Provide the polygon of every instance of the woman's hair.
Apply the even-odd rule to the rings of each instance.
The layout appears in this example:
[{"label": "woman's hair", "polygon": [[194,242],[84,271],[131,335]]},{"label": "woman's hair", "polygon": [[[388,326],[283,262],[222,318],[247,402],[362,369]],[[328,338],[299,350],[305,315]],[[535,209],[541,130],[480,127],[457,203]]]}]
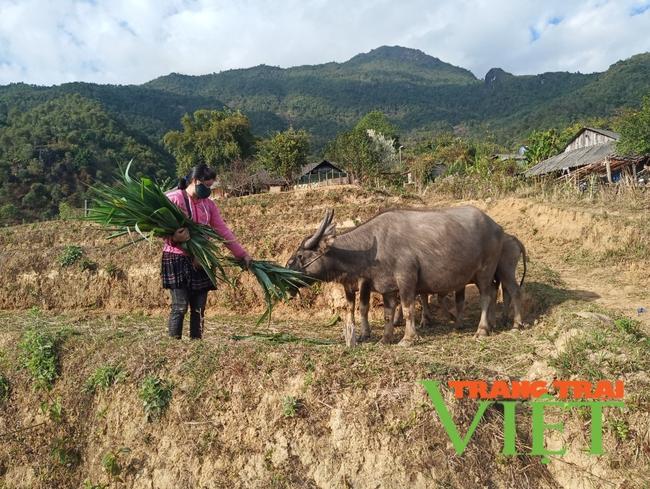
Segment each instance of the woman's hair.
[{"label": "woman's hair", "polygon": [[181,177],[179,181],[178,188],[183,190],[187,188],[192,181],[196,179],[202,181],[216,179],[216,172],[205,164],[200,164],[193,167],[185,177]]}]

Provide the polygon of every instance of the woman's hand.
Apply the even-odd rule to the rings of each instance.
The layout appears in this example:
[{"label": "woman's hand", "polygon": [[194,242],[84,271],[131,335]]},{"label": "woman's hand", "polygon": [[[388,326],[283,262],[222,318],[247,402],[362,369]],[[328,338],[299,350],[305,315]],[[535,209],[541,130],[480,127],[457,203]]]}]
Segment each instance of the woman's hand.
[{"label": "woman's hand", "polygon": [[253,260],[252,259],[249,255],[245,255],[241,260],[241,262],[245,268],[246,270],[250,270],[251,264]]},{"label": "woman's hand", "polygon": [[175,243],[181,243],[186,242],[191,239],[190,238],[189,230],[184,227],[177,229],[174,233],[171,240]]}]

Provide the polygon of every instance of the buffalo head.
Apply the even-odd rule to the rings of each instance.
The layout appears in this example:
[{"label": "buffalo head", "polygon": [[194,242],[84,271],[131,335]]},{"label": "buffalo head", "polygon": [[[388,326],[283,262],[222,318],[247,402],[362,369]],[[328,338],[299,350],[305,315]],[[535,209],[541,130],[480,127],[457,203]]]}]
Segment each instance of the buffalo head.
[{"label": "buffalo head", "polygon": [[314,279],[320,279],[326,274],[323,257],[328,250],[335,238],[335,226],[332,222],[334,215],[334,211],[330,209],[326,213],[318,228],[314,234],[305,238],[287,262],[286,267],[300,272]]}]

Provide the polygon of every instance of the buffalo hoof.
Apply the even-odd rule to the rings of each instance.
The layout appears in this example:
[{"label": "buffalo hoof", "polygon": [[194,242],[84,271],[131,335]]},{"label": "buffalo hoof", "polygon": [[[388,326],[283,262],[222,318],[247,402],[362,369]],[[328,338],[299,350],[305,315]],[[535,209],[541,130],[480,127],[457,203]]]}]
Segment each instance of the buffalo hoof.
[{"label": "buffalo hoof", "polygon": [[485,337],[486,337],[489,335],[489,331],[487,329],[483,328],[479,328],[475,334],[474,337],[475,339],[479,339]]},{"label": "buffalo hoof", "polygon": [[345,341],[347,347],[351,348],[357,345],[357,340],[355,332],[355,328],[354,324],[346,324],[343,332]]},{"label": "buffalo hoof", "polygon": [[404,337],[398,344],[398,346],[407,347],[411,346],[416,343],[418,339],[417,337],[408,338]]},{"label": "buffalo hoof", "polygon": [[391,344],[392,342],[392,336],[386,336],[384,335],[378,343],[380,344],[387,345]]},{"label": "buffalo hoof", "polygon": [[370,334],[369,333],[367,334],[363,334],[359,336],[357,341],[360,342],[366,342],[370,340],[371,338]]},{"label": "buffalo hoof", "polygon": [[420,322],[419,327],[419,328],[424,330],[429,329],[433,329],[434,325],[434,321],[432,320],[427,320]]}]

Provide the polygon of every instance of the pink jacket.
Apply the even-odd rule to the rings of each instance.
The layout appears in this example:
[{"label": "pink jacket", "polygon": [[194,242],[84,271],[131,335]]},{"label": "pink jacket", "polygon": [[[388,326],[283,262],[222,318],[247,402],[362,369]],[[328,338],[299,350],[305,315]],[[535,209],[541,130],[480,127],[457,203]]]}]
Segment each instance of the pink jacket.
[{"label": "pink jacket", "polygon": [[[238,241],[234,234],[228,227],[221,216],[220,212],[214,201],[207,199],[193,200],[188,193],[188,198],[191,208],[192,220],[198,223],[208,225],[214,229],[225,241],[225,245],[237,259],[241,259],[248,255],[246,251]],[[167,193],[166,194],[170,201],[182,210],[187,216],[188,214],[182,190],[178,189]],[[174,244],[170,238],[164,238],[165,242],[163,252],[187,255],[187,253],[182,249]]]}]

